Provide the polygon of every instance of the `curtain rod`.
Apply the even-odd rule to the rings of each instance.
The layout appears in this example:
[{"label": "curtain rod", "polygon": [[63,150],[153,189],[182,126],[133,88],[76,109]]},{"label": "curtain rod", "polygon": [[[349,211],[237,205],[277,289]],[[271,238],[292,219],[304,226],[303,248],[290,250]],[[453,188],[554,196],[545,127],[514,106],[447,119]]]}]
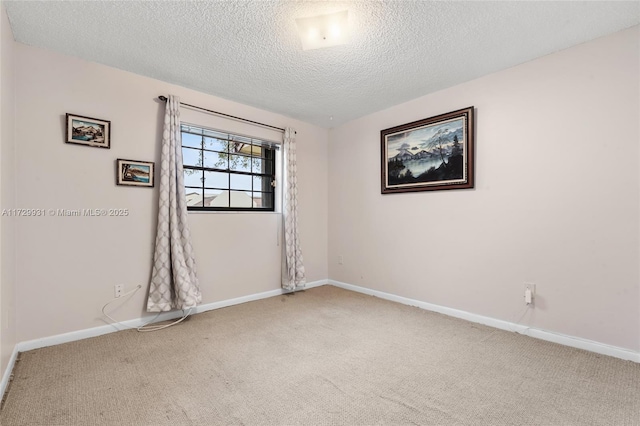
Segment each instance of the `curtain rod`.
[{"label": "curtain rod", "polygon": [[[245,122],[255,125],[270,128],[284,133],[285,129],[258,122],[235,116],[215,111],[200,107],[181,102],[180,101],[180,105],[186,106],[218,115]],[[168,97],[160,95],[162,96],[157,97],[162,101],[166,102]]]}]

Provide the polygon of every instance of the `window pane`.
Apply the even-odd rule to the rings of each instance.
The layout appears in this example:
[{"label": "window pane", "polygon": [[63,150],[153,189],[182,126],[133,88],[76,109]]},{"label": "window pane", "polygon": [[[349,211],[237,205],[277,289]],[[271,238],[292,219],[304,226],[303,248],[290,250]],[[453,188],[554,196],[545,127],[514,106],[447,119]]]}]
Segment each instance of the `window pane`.
[{"label": "window pane", "polygon": [[186,188],[185,190],[186,192],[187,206],[197,206],[202,207],[202,190],[200,189]]},{"label": "window pane", "polygon": [[210,197],[209,203],[208,207],[222,207],[229,208],[229,191],[225,190],[206,190]]},{"label": "window pane", "polygon": [[204,167],[211,168],[224,169],[228,168],[227,164],[228,154],[224,153],[214,152],[210,152],[204,151]]},{"label": "window pane", "polygon": [[188,133],[183,133],[181,134],[182,138],[182,146],[185,146],[197,148],[201,148],[202,136],[192,134]]},{"label": "window pane", "polygon": [[252,155],[255,157],[259,157],[263,156],[263,150],[261,146],[257,145],[246,144],[237,152],[239,153],[247,155]]},{"label": "window pane", "polygon": [[253,179],[253,191],[272,192],[273,190],[271,183],[272,179],[270,177],[254,176]]},{"label": "window pane", "polygon": [[205,171],[204,174],[205,182],[205,186],[211,188],[211,187],[229,189],[229,174],[220,172],[213,172]]},{"label": "window pane", "polygon": [[231,200],[230,206],[233,207],[249,208],[254,207],[251,192],[237,191],[231,191]]},{"label": "window pane", "polygon": [[228,195],[226,196],[224,195],[229,193],[223,190],[217,190],[205,189],[204,198],[204,207],[228,207]]},{"label": "window pane", "polygon": [[230,189],[243,190],[251,191],[252,187],[251,175],[242,175],[230,173],[230,178],[231,180]]},{"label": "window pane", "polygon": [[185,165],[198,166],[202,166],[201,158],[202,154],[202,151],[194,149],[186,148],[182,149],[183,160],[183,164]]},{"label": "window pane", "polygon": [[269,193],[253,192],[253,196],[254,202],[255,207],[266,208],[273,208],[273,194]]},{"label": "window pane", "polygon": [[263,173],[263,165],[265,160],[264,160],[260,158],[253,158],[251,164],[252,162],[252,172],[255,173]]},{"label": "window pane", "polygon": [[233,152],[237,152],[244,146],[251,144],[252,140],[249,138],[244,136],[236,135],[232,135],[231,134],[230,138],[231,142],[232,140]]},{"label": "window pane", "polygon": [[205,144],[205,149],[223,152],[227,152],[228,146],[228,142],[224,140],[217,139],[217,138],[206,137],[204,138]]},{"label": "window pane", "polygon": [[184,177],[184,183],[185,187],[202,187],[202,171],[200,170],[187,169],[183,169]]},{"label": "window pane", "polygon": [[251,172],[251,158],[246,156],[240,155],[230,155],[229,168],[231,170],[238,171],[242,171]]},{"label": "window pane", "polygon": [[263,145],[263,153],[262,157],[265,158],[269,159],[273,159],[275,158],[275,154],[278,150],[274,147],[271,147],[271,145]]}]

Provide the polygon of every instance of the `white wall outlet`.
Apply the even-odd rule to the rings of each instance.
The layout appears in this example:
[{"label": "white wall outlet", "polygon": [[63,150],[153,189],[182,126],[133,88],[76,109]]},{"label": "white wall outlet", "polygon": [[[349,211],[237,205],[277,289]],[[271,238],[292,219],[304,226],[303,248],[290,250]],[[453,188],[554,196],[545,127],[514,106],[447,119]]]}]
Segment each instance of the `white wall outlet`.
[{"label": "white wall outlet", "polygon": [[115,298],[118,298],[122,296],[124,288],[124,285],[122,284],[118,284],[114,286],[114,290]]},{"label": "white wall outlet", "polygon": [[524,292],[525,304],[529,305],[534,303],[535,297],[535,284],[533,283],[525,283],[524,286]]},{"label": "white wall outlet", "polygon": [[344,260],[342,255],[339,255],[338,258],[338,263],[341,265],[343,265]]}]

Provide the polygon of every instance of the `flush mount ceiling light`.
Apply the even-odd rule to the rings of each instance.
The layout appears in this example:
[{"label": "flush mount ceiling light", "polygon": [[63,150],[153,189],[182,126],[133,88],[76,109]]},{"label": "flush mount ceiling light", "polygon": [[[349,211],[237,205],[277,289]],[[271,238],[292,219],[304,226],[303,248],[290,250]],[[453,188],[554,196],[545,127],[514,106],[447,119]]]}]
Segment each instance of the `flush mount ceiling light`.
[{"label": "flush mount ceiling light", "polygon": [[334,46],[345,44],[348,38],[347,10],[340,12],[312,17],[296,19],[299,34],[301,38],[303,50],[308,50]]}]

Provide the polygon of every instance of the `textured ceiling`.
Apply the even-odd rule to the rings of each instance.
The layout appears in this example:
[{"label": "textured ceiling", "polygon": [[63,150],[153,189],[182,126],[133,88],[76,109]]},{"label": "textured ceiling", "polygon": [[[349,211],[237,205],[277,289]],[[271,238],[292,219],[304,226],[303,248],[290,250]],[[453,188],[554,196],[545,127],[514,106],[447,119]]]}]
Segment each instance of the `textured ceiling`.
[{"label": "textured ceiling", "polygon": [[[19,42],[53,50],[276,112],[325,127],[334,127],[354,118],[466,81],[638,24],[640,20],[640,3],[604,1],[463,2],[399,1],[230,1],[189,2],[122,1],[44,2],[4,1],[15,37]],[[303,52],[296,28],[296,18],[339,11],[348,9],[351,35],[348,45]]]}]

